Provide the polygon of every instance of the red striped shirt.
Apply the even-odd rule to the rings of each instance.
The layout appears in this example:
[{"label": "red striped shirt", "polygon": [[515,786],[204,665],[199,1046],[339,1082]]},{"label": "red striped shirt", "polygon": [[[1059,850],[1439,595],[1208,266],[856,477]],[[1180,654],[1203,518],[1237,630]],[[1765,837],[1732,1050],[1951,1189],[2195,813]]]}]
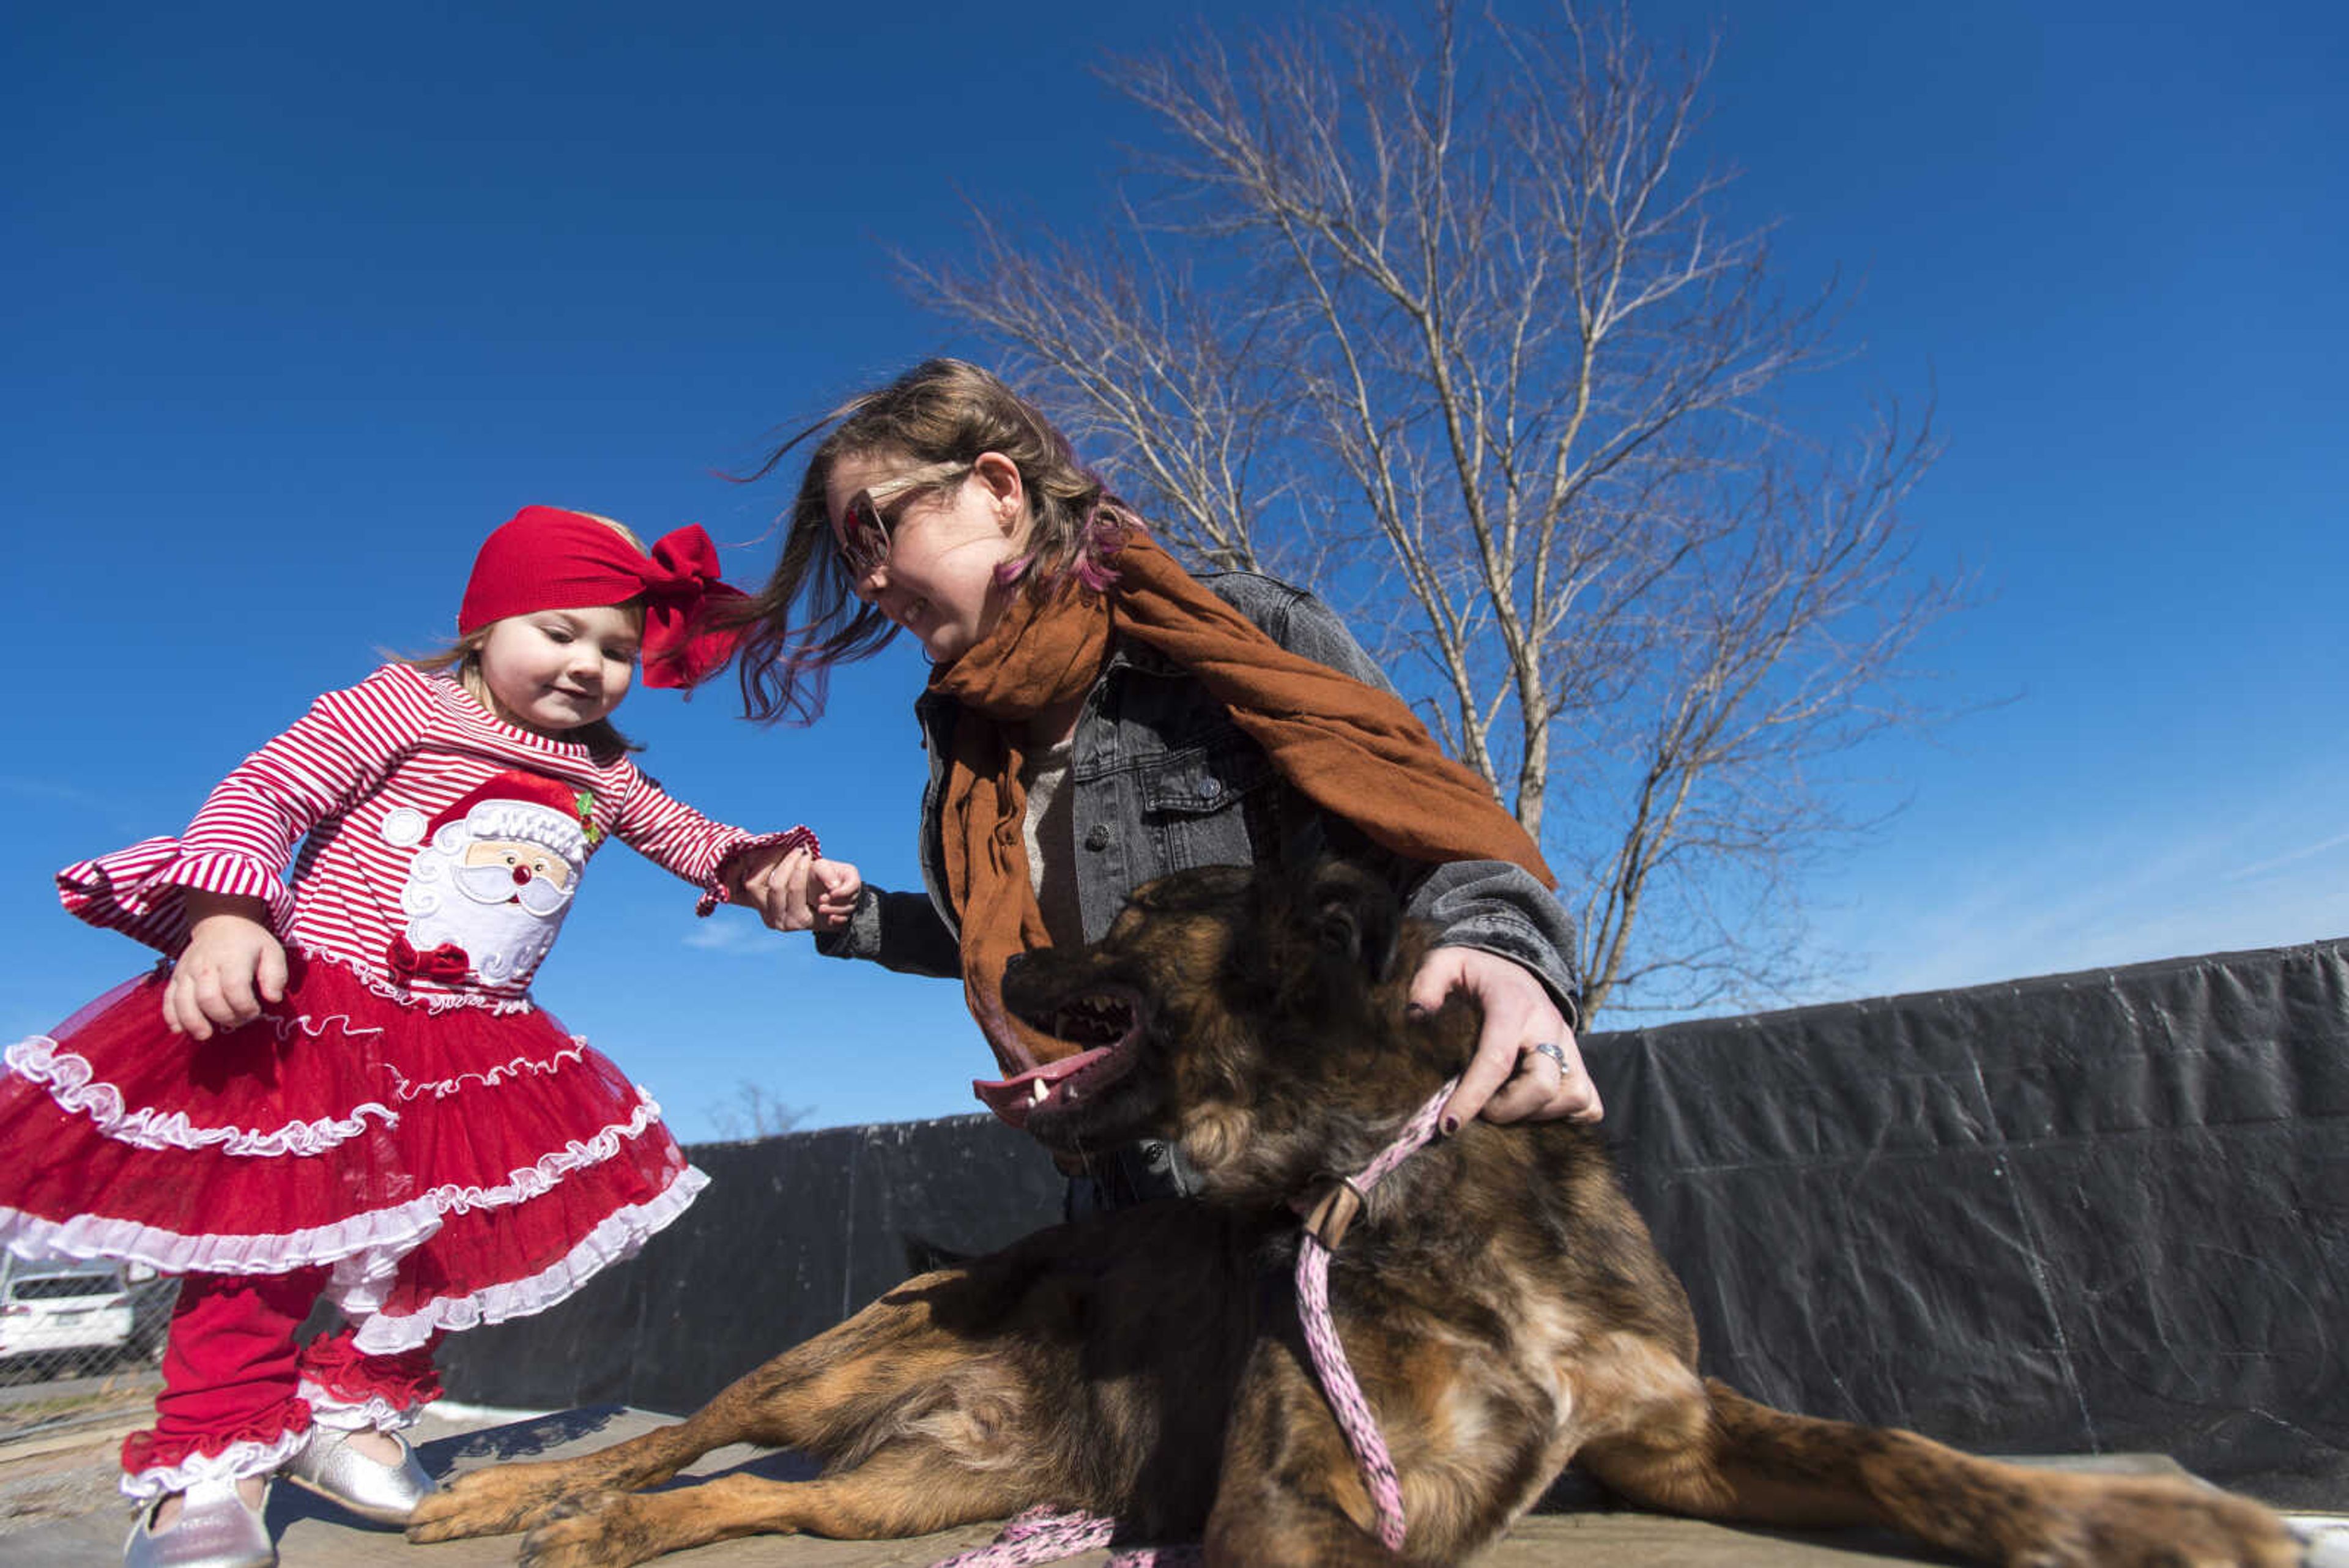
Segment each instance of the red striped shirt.
[{"label": "red striped shirt", "polygon": [[[180,839],[158,838],[59,872],[60,896],[77,916],[177,954],[187,937],[184,889],[254,897],[269,906],[273,929],[287,941],[390,982],[388,951],[407,921],[400,897],[417,852],[412,836],[384,832],[394,812],[420,813],[427,822],[495,775],[517,768],[554,779],[591,797],[588,856],[614,837],[703,890],[698,913],[727,898],[719,878],[732,857],[770,845],[818,845],[804,826],[763,836],[712,821],[668,794],[626,757],[598,762],[584,744],[547,738],[496,720],[454,680],[393,663],[356,687],[321,695],[304,717],[250,756],[217,785]],[[419,993],[470,992],[512,999],[527,992],[529,971],[492,985],[476,976],[446,985],[419,975],[398,983]]]}]

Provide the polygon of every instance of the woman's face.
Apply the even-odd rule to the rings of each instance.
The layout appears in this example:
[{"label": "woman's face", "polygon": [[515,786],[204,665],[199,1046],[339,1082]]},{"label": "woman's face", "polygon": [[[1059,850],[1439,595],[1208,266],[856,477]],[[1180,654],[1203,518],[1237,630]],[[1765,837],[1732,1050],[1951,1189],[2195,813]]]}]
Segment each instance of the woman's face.
[{"label": "woman's face", "polygon": [[1010,591],[997,581],[997,568],[1023,551],[1027,530],[1024,493],[1017,466],[1000,454],[988,452],[942,493],[897,491],[892,483],[925,466],[894,455],[844,455],[833,460],[826,487],[826,508],[837,548],[844,518],[859,492],[871,492],[874,509],[887,528],[888,548],[854,584],[857,595],[919,639],[934,664],[952,663],[990,631]]}]

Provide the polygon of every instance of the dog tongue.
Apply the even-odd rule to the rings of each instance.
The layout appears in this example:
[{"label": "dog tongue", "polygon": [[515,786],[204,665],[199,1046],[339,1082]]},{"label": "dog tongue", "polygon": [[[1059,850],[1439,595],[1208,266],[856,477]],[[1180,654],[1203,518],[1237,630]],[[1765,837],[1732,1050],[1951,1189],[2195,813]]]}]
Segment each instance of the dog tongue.
[{"label": "dog tongue", "polygon": [[1036,1085],[1042,1085],[1048,1099],[1058,1085],[1076,1072],[1108,1054],[1110,1047],[1097,1047],[1000,1081],[973,1080],[974,1095],[1009,1126],[1023,1130],[1030,1113],[1037,1102]]}]

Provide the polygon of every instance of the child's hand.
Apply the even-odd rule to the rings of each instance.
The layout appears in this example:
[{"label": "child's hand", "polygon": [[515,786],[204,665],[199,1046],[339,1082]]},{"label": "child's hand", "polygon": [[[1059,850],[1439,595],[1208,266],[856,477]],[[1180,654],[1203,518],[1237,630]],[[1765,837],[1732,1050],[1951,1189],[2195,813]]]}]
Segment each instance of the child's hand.
[{"label": "child's hand", "polygon": [[786,850],[772,845],[737,853],[727,861],[721,878],[730,901],[762,909],[767,906],[770,887],[777,880],[778,873],[795,858],[804,860],[810,857],[803,848]]},{"label": "child's hand", "polygon": [[260,1017],[264,1003],[283,1001],[289,973],[285,950],[266,923],[266,908],[256,899],[204,894],[191,889],[185,898],[192,919],[189,941],[175,965],[163,999],[162,1016],[169,1030],[201,1041],[210,1039],[216,1029],[228,1031]]},{"label": "child's hand", "polygon": [[862,889],[861,877],[853,865],[815,858],[802,847],[784,855],[761,858],[746,857],[738,868],[742,900],[756,908],[771,929],[789,932],[814,929],[827,932],[845,927]]},{"label": "child's hand", "polygon": [[746,854],[737,860],[734,870],[736,898],[757,909],[770,929],[790,932],[811,929],[813,915],[811,904],[810,872],[814,857],[802,846],[779,854],[771,849]]},{"label": "child's hand", "polygon": [[810,877],[815,888],[812,929],[819,933],[830,933],[845,928],[855,909],[863,887],[860,872],[851,864],[819,858],[812,863]]}]

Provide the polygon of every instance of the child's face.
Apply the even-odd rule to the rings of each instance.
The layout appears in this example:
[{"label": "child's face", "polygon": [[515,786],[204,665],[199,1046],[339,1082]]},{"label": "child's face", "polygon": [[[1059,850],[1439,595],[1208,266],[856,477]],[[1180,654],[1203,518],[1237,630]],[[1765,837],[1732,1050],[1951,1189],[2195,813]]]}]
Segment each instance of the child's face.
[{"label": "child's face", "polygon": [[539,611],[496,621],[480,651],[480,670],[501,718],[542,734],[557,735],[605,718],[616,708],[632,683],[641,638],[633,617],[616,606]]}]

